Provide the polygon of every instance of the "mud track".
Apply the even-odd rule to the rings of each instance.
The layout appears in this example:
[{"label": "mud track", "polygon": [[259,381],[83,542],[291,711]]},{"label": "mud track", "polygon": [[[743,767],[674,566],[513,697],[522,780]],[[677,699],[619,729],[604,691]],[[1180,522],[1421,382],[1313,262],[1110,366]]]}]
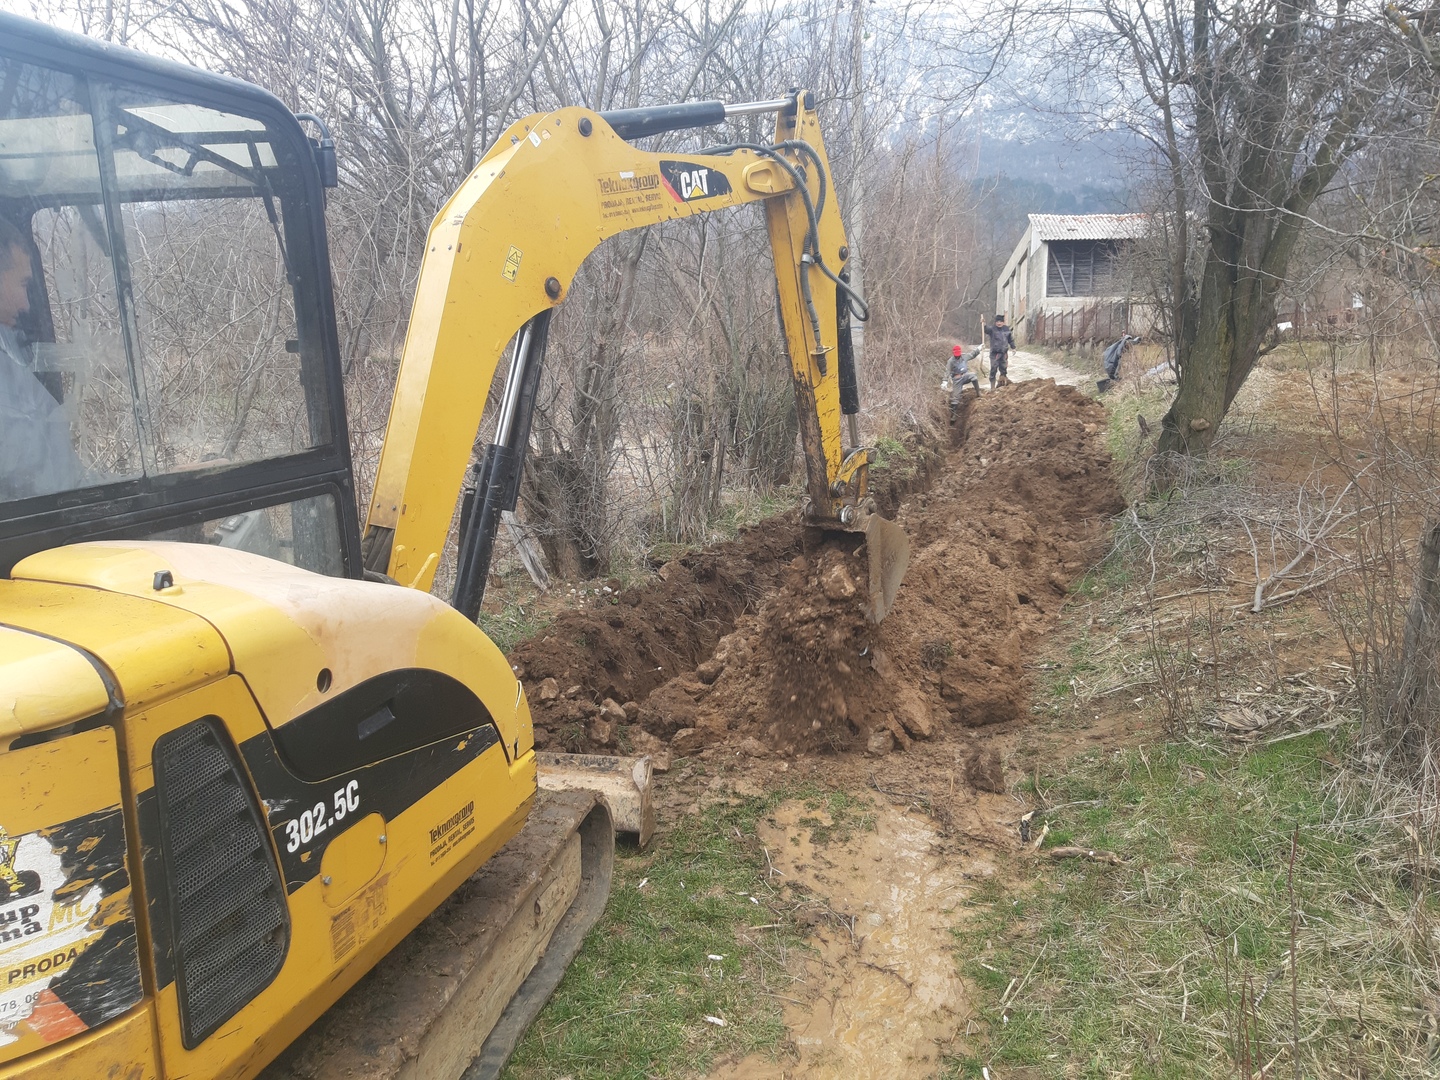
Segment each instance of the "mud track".
[{"label": "mud track", "polygon": [[[665,564],[652,584],[614,594],[590,610],[568,613],[511,655],[532,704],[538,745],[574,750],[615,748],[685,757],[718,746],[740,746],[753,755],[884,755],[920,740],[944,741],[956,731],[1016,721],[1027,693],[1022,662],[1032,641],[1052,625],[1071,585],[1098,555],[1107,519],[1123,506],[1102,440],[1104,409],[1072,387],[1045,380],[1022,383],[979,400],[950,428],[936,467],[919,469],[910,489],[881,493],[912,540],[912,562],[893,612],[879,628],[865,622],[857,600],[864,578],[863,551],[853,539],[823,538],[790,514],[749,531],[739,539]],[[995,769],[977,761],[968,779],[980,788],[1001,783]]]}]

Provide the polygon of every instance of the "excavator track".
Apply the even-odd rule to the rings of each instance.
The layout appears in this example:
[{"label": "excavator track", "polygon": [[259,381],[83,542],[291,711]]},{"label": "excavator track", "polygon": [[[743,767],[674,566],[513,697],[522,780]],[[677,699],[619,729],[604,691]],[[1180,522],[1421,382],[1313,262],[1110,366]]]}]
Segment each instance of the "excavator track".
[{"label": "excavator track", "polygon": [[261,1075],[261,1080],[480,1080],[497,1078],[523,1034],[548,999],[604,909],[613,876],[615,827],[607,801],[591,790],[541,791],[522,831],[394,949]]}]

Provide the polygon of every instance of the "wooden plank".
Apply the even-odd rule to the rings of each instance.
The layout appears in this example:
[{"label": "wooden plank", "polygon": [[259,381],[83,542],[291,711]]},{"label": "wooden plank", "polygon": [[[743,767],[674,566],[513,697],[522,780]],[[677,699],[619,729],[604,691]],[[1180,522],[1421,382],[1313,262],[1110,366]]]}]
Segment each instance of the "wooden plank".
[{"label": "wooden plank", "polygon": [[522,563],[538,588],[543,592],[548,593],[551,581],[548,571],[544,565],[542,555],[533,539],[512,511],[501,511],[501,519]]}]

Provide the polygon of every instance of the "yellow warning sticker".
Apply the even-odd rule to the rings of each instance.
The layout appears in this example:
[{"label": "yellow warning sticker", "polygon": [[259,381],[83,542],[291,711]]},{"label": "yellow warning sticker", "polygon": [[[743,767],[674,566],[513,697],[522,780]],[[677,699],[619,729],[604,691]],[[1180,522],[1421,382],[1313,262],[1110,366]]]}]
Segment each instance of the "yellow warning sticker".
[{"label": "yellow warning sticker", "polygon": [[511,245],[508,252],[502,275],[507,281],[514,283],[517,277],[522,257],[521,250]]}]

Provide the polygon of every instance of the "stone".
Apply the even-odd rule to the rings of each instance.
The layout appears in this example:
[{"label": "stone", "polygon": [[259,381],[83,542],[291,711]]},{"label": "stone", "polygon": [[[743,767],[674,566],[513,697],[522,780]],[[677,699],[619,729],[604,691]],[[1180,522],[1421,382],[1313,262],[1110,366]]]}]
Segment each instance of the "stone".
[{"label": "stone", "polygon": [[623,707],[612,699],[607,697],[603,701],[599,708],[599,714],[602,719],[617,724],[627,721],[627,715]]},{"label": "stone", "polygon": [[886,713],[884,717],[884,726],[893,735],[897,749],[903,751],[909,750],[912,742],[905,730],[892,714]]},{"label": "stone", "polygon": [[976,790],[1003,795],[1006,790],[1003,767],[998,751],[991,749],[977,749],[971,755],[966,764],[966,779]]},{"label": "stone", "polygon": [[738,744],[738,750],[741,754],[753,758],[762,758],[770,756],[770,750],[759,740],[752,736],[747,736]]},{"label": "stone", "polygon": [[536,700],[540,702],[550,702],[556,700],[559,696],[559,689],[556,681],[553,677],[544,679],[538,686],[535,695]]},{"label": "stone", "polygon": [[848,600],[854,597],[856,593],[856,587],[853,580],[842,565],[837,564],[831,567],[824,575],[821,582],[822,590],[827,597],[834,601]]},{"label": "stone", "polygon": [[684,757],[694,754],[705,746],[707,742],[707,733],[697,728],[682,728],[671,738],[670,747],[673,754]]},{"label": "stone", "polygon": [[587,734],[592,742],[601,746],[609,746],[614,742],[616,726],[614,722],[601,717],[597,717],[588,724]]},{"label": "stone", "polygon": [[633,722],[638,714],[640,707],[637,702],[632,700],[623,702],[622,709],[627,719]]},{"label": "stone", "polygon": [[564,692],[564,697],[569,698],[574,698],[581,692],[582,688],[580,684],[575,684],[568,687]]},{"label": "stone", "polygon": [[899,722],[910,735],[918,739],[928,739],[934,736],[934,726],[929,705],[921,695],[910,686],[902,686],[897,689],[896,700]]},{"label": "stone", "polygon": [[1189,429],[1197,433],[1208,430],[1211,425],[1208,419],[1201,417],[1193,418],[1189,423]]},{"label": "stone", "polygon": [[669,748],[660,738],[649,732],[639,728],[631,728],[627,732],[632,753],[636,756],[649,757],[653,770],[661,773],[668,772],[671,766],[672,756]]},{"label": "stone", "polygon": [[867,741],[866,750],[867,755],[877,757],[888,755],[894,749],[895,741],[894,736],[888,728],[878,728],[871,733]]},{"label": "stone", "polygon": [[709,685],[714,683],[724,669],[724,662],[713,658],[700,664],[695,670],[697,676],[703,684]]}]

